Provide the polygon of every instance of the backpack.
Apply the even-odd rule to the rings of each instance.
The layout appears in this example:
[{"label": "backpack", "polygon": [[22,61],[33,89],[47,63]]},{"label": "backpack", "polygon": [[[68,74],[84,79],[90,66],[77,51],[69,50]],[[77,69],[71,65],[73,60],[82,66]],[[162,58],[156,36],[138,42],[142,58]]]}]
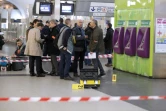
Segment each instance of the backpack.
[{"label": "backpack", "polygon": [[[4,62],[0,61],[0,66],[6,67],[8,64],[8,62]],[[7,60],[7,58],[3,56],[1,58],[0,56],[0,60]]]}]

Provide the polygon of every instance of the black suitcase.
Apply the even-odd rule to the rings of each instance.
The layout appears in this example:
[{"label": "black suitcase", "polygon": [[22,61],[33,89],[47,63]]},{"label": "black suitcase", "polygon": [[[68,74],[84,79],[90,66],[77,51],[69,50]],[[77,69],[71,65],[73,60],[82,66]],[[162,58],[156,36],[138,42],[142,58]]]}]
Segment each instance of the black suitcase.
[{"label": "black suitcase", "polygon": [[15,71],[20,71],[24,69],[24,65],[23,62],[13,62],[12,65],[12,70]]},{"label": "black suitcase", "polygon": [[98,69],[86,68],[82,69],[80,71],[80,79],[83,80],[98,80]]}]

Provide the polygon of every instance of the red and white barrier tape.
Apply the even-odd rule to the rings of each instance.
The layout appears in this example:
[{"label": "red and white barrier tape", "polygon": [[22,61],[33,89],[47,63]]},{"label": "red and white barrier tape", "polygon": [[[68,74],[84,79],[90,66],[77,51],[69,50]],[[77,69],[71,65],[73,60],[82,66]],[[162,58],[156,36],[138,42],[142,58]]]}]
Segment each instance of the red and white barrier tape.
[{"label": "red and white barrier tape", "polygon": [[[29,62],[29,60],[0,60],[0,62]],[[51,59],[42,59],[43,62],[51,61]],[[57,60],[59,60],[58,58]]]},{"label": "red and white barrier tape", "polygon": [[0,102],[11,102],[9,101],[14,102],[95,102],[110,101],[118,101],[123,100],[121,101],[136,100],[165,100],[166,98],[166,96],[123,96],[115,97],[111,97],[107,96],[109,97],[8,97],[10,98],[6,97],[8,98],[4,97],[0,97]]},{"label": "red and white barrier tape", "polygon": [[[102,55],[99,55],[99,58],[112,58],[113,57],[112,54],[106,54]],[[42,56],[42,58],[50,58],[50,56]],[[87,56],[85,56],[85,59],[91,59]],[[29,57],[27,56],[18,56],[21,57]],[[4,56],[10,58],[12,56]],[[57,59],[61,58],[59,57],[61,56],[57,56]],[[72,56],[72,59],[74,59],[74,56]],[[14,58],[15,58],[15,57],[14,56]],[[17,57],[16,56],[16,58],[17,58]]]},{"label": "red and white barrier tape", "polygon": [[[0,60],[0,62],[29,62],[29,60]],[[99,58],[111,58],[112,56],[111,54],[110,56],[104,55],[99,55]],[[42,59],[43,62],[51,61],[51,59]],[[57,57],[57,61],[60,61],[60,57],[58,55]],[[85,59],[91,59],[87,56],[85,56]],[[74,56],[72,56],[71,60],[74,60]],[[47,58],[51,58],[49,57],[47,57]],[[7,56],[7,58],[8,58],[8,57]],[[46,58],[46,57],[45,57],[45,58]]]}]

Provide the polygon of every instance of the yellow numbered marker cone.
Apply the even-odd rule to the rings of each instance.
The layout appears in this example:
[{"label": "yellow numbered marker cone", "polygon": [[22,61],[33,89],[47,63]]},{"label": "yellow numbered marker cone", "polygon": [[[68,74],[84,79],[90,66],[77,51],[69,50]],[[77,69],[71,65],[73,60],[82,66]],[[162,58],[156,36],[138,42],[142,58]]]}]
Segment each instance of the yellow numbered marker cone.
[{"label": "yellow numbered marker cone", "polygon": [[112,76],[112,82],[116,82],[117,80],[117,76],[118,75],[114,74]]},{"label": "yellow numbered marker cone", "polygon": [[72,84],[72,89],[75,90],[80,90],[84,89],[84,85],[82,84]]}]

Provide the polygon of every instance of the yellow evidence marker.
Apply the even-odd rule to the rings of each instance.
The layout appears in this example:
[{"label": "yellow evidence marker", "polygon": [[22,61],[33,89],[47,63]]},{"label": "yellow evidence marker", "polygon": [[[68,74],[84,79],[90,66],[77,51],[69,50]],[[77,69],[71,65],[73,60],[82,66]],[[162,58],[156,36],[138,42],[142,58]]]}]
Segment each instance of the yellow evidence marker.
[{"label": "yellow evidence marker", "polygon": [[118,75],[114,74],[112,76],[112,82],[116,82],[117,80],[117,76]]},{"label": "yellow evidence marker", "polygon": [[84,84],[72,84],[72,89],[75,90],[79,90],[84,89]]}]

